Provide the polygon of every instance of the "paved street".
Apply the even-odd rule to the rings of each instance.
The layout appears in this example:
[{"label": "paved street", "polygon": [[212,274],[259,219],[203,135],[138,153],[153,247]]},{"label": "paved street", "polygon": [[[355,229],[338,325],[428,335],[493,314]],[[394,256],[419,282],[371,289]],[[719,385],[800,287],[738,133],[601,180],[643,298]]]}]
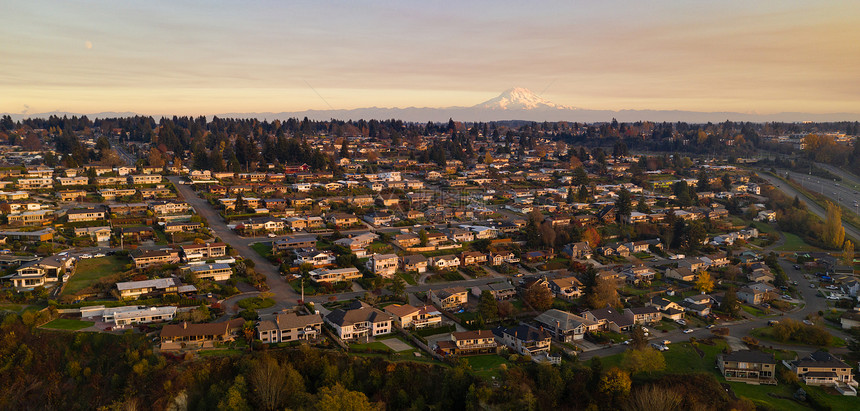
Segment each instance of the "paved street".
[{"label": "paved street", "polygon": [[198,214],[205,218],[210,227],[220,239],[235,249],[239,255],[254,262],[256,271],[266,276],[267,282],[280,309],[295,305],[300,297],[283,279],[276,267],[253,250],[249,245],[259,240],[247,239],[240,237],[227,227],[220,215],[188,185],[180,184],[180,177],[173,176],[168,178],[176,187],[179,192]]}]

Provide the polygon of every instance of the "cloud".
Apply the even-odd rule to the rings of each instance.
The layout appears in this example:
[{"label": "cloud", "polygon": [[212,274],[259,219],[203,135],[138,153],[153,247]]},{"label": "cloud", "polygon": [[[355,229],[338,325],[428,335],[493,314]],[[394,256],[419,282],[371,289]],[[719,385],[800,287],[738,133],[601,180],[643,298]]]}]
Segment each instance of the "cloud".
[{"label": "cloud", "polygon": [[92,49],[93,47],[93,45],[91,41],[87,40],[86,42],[85,40],[85,47],[88,49]]},{"label": "cloud", "polygon": [[26,104],[23,105],[24,109],[25,110],[22,110],[20,114],[27,114],[30,108],[30,106]]}]

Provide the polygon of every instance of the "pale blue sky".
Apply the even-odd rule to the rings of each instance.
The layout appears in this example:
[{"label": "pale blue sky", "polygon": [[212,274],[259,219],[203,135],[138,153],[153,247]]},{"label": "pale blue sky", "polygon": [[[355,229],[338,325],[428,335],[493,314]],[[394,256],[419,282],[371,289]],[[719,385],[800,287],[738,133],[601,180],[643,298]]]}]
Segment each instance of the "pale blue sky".
[{"label": "pale blue sky", "polygon": [[0,1],[0,9],[7,18],[0,28],[0,112],[33,113],[60,110],[77,112],[132,111],[143,113],[209,114],[226,112],[285,111],[329,108],[307,85],[312,85],[334,108],[474,105],[514,86],[526,87],[559,104],[595,109],[665,109],[758,112],[796,111],[817,112],[860,112],[860,2],[758,1],[652,1],[464,2],[390,1],[344,2],[296,1],[283,2],[159,1]]}]

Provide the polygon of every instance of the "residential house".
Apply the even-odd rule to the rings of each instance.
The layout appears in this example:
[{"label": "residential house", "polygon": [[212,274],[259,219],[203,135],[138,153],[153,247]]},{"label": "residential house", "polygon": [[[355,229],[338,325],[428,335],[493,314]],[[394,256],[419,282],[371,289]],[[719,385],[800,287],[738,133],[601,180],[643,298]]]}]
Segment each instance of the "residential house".
[{"label": "residential house", "polygon": [[650,306],[646,306],[644,307],[636,307],[626,308],[624,311],[624,317],[632,317],[634,324],[650,324],[655,323],[661,320],[662,316],[661,312],[656,307]]},{"label": "residential house", "polygon": [[746,286],[741,288],[737,292],[737,296],[738,300],[751,305],[756,305],[760,304],[765,301],[766,292]]},{"label": "residential house", "polygon": [[488,330],[479,330],[475,331],[454,332],[451,334],[452,340],[445,340],[437,341],[435,351],[443,355],[451,355],[462,356],[488,354],[495,354],[498,350],[498,344],[492,331]]},{"label": "residential house", "polygon": [[444,270],[455,269],[461,265],[460,259],[455,255],[442,255],[444,256],[431,257],[431,265],[435,268],[440,270]]},{"label": "residential house", "polygon": [[227,256],[227,245],[224,243],[207,243],[203,244],[198,244],[186,245],[180,246],[186,261],[191,261],[206,260]]},{"label": "residential house", "polygon": [[324,283],[326,282],[331,283],[343,281],[350,281],[361,278],[362,276],[361,272],[353,266],[348,268],[328,269],[320,268],[309,271],[310,278],[315,282],[320,283]]},{"label": "residential house", "polygon": [[756,385],[764,384],[773,385],[777,385],[776,374],[776,367],[777,363],[773,354],[760,351],[740,350],[717,355],[717,366],[727,381],[740,382]]},{"label": "residential house", "polygon": [[426,272],[429,262],[427,258],[420,254],[414,254],[401,257],[401,262],[403,271],[408,272],[415,272],[422,273]]},{"label": "residential house", "polygon": [[194,231],[202,228],[203,227],[202,223],[186,222],[166,222],[164,225],[164,233],[189,232]]},{"label": "residential house", "polygon": [[665,272],[666,277],[680,281],[691,282],[695,281],[698,276],[688,268],[668,268]]},{"label": "residential house", "polygon": [[328,222],[338,227],[347,227],[361,223],[355,215],[343,213],[334,213],[326,217]]},{"label": "residential house", "polygon": [[468,302],[468,291],[463,287],[454,287],[438,290],[428,290],[428,298],[442,310],[453,311],[463,308]]},{"label": "residential house", "polygon": [[273,314],[273,319],[260,321],[257,325],[257,336],[263,343],[273,343],[314,340],[321,336],[323,320],[321,314],[300,315],[292,313]]},{"label": "residential house", "polygon": [[115,326],[122,328],[128,325],[142,324],[171,321],[174,317],[178,307],[172,306],[146,307],[142,306],[138,307],[134,306],[122,306],[120,307],[105,308],[103,312],[103,320],[107,322],[113,322]]},{"label": "residential house", "polygon": [[521,355],[532,356],[549,353],[551,342],[551,334],[543,329],[539,329],[523,324],[511,328],[499,327],[492,330],[496,339],[513,351]]},{"label": "residential house", "polygon": [[395,322],[399,327],[407,329],[418,329],[437,326],[441,324],[442,320],[442,314],[435,307],[428,305],[417,307],[407,304],[393,304],[385,307],[385,312],[393,316]]},{"label": "residential house", "polygon": [[110,240],[111,232],[111,228],[106,226],[102,226],[98,227],[80,227],[74,229],[74,233],[76,237],[84,236],[88,236],[93,238],[96,242],[102,242]]},{"label": "residential house", "polygon": [[198,279],[208,279],[212,281],[224,281],[229,280],[233,272],[233,271],[229,264],[221,263],[215,263],[211,264],[207,264],[191,265],[181,268]]},{"label": "residential house", "polygon": [[551,309],[539,315],[534,320],[554,336],[557,340],[568,343],[583,339],[587,332],[597,331],[600,325],[596,322],[590,321],[583,317],[567,312],[555,309]]},{"label": "residential house", "polygon": [[366,265],[369,270],[375,274],[385,277],[392,277],[395,273],[398,267],[399,257],[395,254],[373,254],[367,262]]},{"label": "residential house", "polygon": [[591,248],[587,242],[577,242],[568,244],[562,249],[561,254],[568,258],[575,259],[591,259],[593,252]]},{"label": "residential house", "polygon": [[497,266],[507,262],[512,264],[516,263],[520,261],[513,252],[509,251],[504,251],[506,252],[492,253],[490,255],[490,260],[493,265]]},{"label": "residential house", "polygon": [[[852,367],[826,351],[817,351],[801,359],[791,362],[791,370],[799,377],[801,381],[808,385],[821,386],[836,386],[838,389],[847,385],[856,388],[858,384],[853,377]],[[853,394],[856,395],[856,389]]]},{"label": "residential house", "polygon": [[143,295],[172,293],[177,292],[182,283],[176,278],[171,277],[169,278],[160,278],[140,281],[120,282],[116,283],[116,287],[120,295],[120,299],[136,299]]},{"label": "residential house", "polygon": [[599,324],[599,330],[604,331],[609,331],[620,332],[629,331],[634,323],[633,317],[625,315],[623,312],[619,312],[615,309],[611,307],[604,308],[586,311],[581,314],[587,320],[595,322]]},{"label": "residential house", "polygon": [[136,249],[130,253],[130,255],[136,268],[143,268],[151,266],[167,264],[174,264],[179,262],[179,255],[177,251],[173,250],[146,250]]},{"label": "residential house", "polygon": [[37,261],[33,260],[28,262],[21,260],[23,264],[15,270],[15,273],[4,277],[3,278],[12,282],[14,288],[18,291],[30,290],[36,287],[45,286],[49,283],[56,283],[62,281],[67,281],[68,277],[74,274],[76,259],[65,256],[56,255],[52,255]]},{"label": "residential house", "polygon": [[279,253],[299,248],[311,248],[316,246],[317,238],[315,235],[292,235],[278,240],[273,243],[273,253]]},{"label": "residential house", "polygon": [[336,260],[336,255],[331,250],[319,250],[314,247],[313,248],[297,249],[293,249],[294,259],[292,263],[294,267],[300,267],[303,265],[307,264],[311,265],[314,269],[327,267],[335,264]]},{"label": "residential house", "polygon": [[343,340],[354,340],[363,339],[367,340],[370,337],[391,333],[393,328],[393,317],[363,302],[357,300],[343,308],[338,308],[334,310],[325,317],[324,322],[333,327],[337,336]]},{"label": "residential house", "polygon": [[162,182],[162,176],[158,174],[144,174],[140,175],[132,175],[128,176],[128,183],[136,185],[153,184],[157,184]]},{"label": "residential house", "polygon": [[472,294],[476,297],[480,297],[484,291],[489,291],[496,300],[508,300],[516,295],[516,289],[509,281],[501,281],[499,282],[486,284],[472,287]]},{"label": "residential house", "polygon": [[475,251],[469,251],[461,253],[460,258],[461,263],[463,266],[476,265],[483,264],[487,262],[487,255],[483,253]]},{"label": "residential house", "polygon": [[470,231],[462,228],[453,227],[451,228],[443,229],[442,231],[451,241],[458,242],[464,242],[473,241],[475,238],[474,234]]},{"label": "residential house", "polygon": [[418,235],[411,233],[406,233],[402,234],[394,235],[394,241],[399,247],[404,248],[408,248],[416,246],[420,244],[420,238]]},{"label": "residential house", "polygon": [[205,346],[213,346],[216,342],[220,343],[233,341],[238,335],[245,321],[242,317],[227,321],[208,323],[190,323],[185,322],[178,324],[168,324],[162,327],[159,336],[162,350],[185,348],[201,348]]},{"label": "residential house", "polygon": [[576,299],[582,296],[583,291],[581,282],[575,276],[569,276],[567,277],[549,280],[548,284],[551,292],[558,298],[569,301]]}]

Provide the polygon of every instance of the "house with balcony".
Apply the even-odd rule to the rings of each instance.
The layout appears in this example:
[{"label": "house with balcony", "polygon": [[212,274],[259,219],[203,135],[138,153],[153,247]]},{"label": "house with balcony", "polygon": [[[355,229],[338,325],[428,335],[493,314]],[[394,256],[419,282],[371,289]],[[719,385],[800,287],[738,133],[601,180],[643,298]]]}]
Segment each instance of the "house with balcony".
[{"label": "house with balcony", "polygon": [[67,256],[53,255],[42,259],[38,261],[32,261],[26,262],[15,270],[15,273],[3,277],[3,279],[11,282],[16,291],[22,291],[31,290],[37,287],[48,285],[50,283],[57,283],[61,281],[66,281],[68,277],[74,274],[76,260]]},{"label": "house with balcony", "polygon": [[454,332],[451,335],[452,339],[437,341],[435,348],[436,352],[444,356],[451,355],[461,356],[490,354],[494,354],[498,352],[498,344],[492,331],[488,330],[475,330],[477,331]]},{"label": "house with balcony", "polygon": [[468,302],[468,291],[463,287],[452,287],[439,290],[432,290],[428,291],[428,298],[442,310],[454,311],[464,307]]},{"label": "house with balcony", "polygon": [[721,373],[727,381],[742,382],[749,384],[756,385],[764,384],[771,385],[777,385],[776,374],[776,367],[777,363],[773,354],[760,351],[740,350],[717,356],[717,365]]},{"label": "house with balcony", "polygon": [[120,282],[116,283],[116,287],[120,295],[120,299],[135,299],[145,295],[161,295],[167,293],[177,292],[182,283],[177,278],[160,278],[147,280],[124,282]]},{"label": "house with balcony", "polygon": [[609,307],[600,309],[596,309],[583,312],[582,315],[587,320],[597,323],[599,331],[604,331],[625,332],[630,330],[634,324],[634,320],[633,316],[629,316],[622,312],[617,311],[615,308]]},{"label": "house with balcony", "polygon": [[555,296],[555,297],[569,301],[573,300],[582,296],[583,288],[582,284],[575,276],[570,276],[568,277],[560,278],[549,280],[548,283],[550,290]]},{"label": "house with balcony", "polygon": [[393,329],[393,317],[363,302],[357,300],[346,307],[335,309],[325,317],[324,321],[334,329],[337,336],[343,340],[366,340],[370,337],[391,333]]},{"label": "house with balcony", "polygon": [[484,291],[488,291],[497,300],[507,300],[515,296],[517,292],[515,287],[509,281],[499,281],[499,282],[482,285],[473,286],[471,292],[478,299]]},{"label": "house with balcony", "polygon": [[336,261],[336,256],[332,251],[326,250],[319,250],[315,248],[309,248],[305,249],[294,249],[293,253],[295,257],[293,261],[293,267],[299,267],[305,264],[310,264],[314,269],[319,268],[323,268],[334,265]]},{"label": "house with balcony", "polygon": [[271,319],[263,320],[258,323],[256,329],[258,339],[265,343],[274,343],[298,341],[309,341],[316,340],[322,333],[323,320],[320,314],[300,315],[293,313],[283,313],[281,314],[274,314]]},{"label": "house with balcony", "polygon": [[206,243],[204,244],[199,244],[185,245],[181,246],[183,255],[186,261],[195,261],[212,259],[227,256],[227,245],[224,243]]},{"label": "house with balcony", "polygon": [[634,324],[650,324],[658,322],[662,319],[662,315],[656,307],[650,306],[643,307],[636,307],[626,308],[624,311],[624,317],[632,317]]},{"label": "house with balcony", "polygon": [[829,353],[824,351],[816,351],[805,357],[795,361],[790,362],[791,367],[791,371],[797,375],[801,381],[808,385],[825,386],[833,386],[845,395],[856,395],[856,390],[858,383],[854,380],[852,367],[846,363]]},{"label": "house with balcony", "polygon": [[426,305],[421,307],[417,307],[407,304],[393,304],[385,307],[385,312],[393,316],[395,323],[402,328],[409,329],[418,329],[437,326],[441,324],[442,320],[442,315],[440,311],[431,305]]},{"label": "house with balcony", "polygon": [[485,264],[487,261],[487,255],[483,253],[476,251],[466,251],[462,253],[461,252],[460,257],[461,265],[465,266]]},{"label": "house with balcony", "polygon": [[551,334],[543,329],[534,328],[523,324],[518,326],[510,328],[502,327],[496,327],[492,331],[497,341],[506,346],[512,351],[521,355],[530,356],[535,356],[549,353],[551,341]]},{"label": "house with balcony", "polygon": [[212,281],[224,281],[229,280],[233,272],[232,268],[228,264],[222,263],[214,263],[212,264],[207,264],[191,265],[182,267],[182,270],[192,275],[198,279],[208,279]]},{"label": "house with balcony", "polygon": [[367,262],[366,265],[369,270],[375,274],[385,277],[390,277],[394,275],[399,265],[399,257],[395,254],[373,254]]},{"label": "house with balcony", "polygon": [[151,266],[178,263],[180,260],[178,252],[174,250],[146,250],[136,249],[130,253],[131,258],[136,268],[143,268]]},{"label": "house with balcony", "polygon": [[347,267],[349,268],[328,269],[320,268],[309,271],[309,276],[314,282],[321,283],[326,283],[324,282],[333,283],[343,281],[350,281],[356,279],[363,278],[361,273],[356,267]]},{"label": "house with balcony", "polygon": [[273,253],[281,253],[290,250],[302,248],[311,248],[316,247],[317,237],[313,235],[292,235],[278,240],[273,243]]}]

